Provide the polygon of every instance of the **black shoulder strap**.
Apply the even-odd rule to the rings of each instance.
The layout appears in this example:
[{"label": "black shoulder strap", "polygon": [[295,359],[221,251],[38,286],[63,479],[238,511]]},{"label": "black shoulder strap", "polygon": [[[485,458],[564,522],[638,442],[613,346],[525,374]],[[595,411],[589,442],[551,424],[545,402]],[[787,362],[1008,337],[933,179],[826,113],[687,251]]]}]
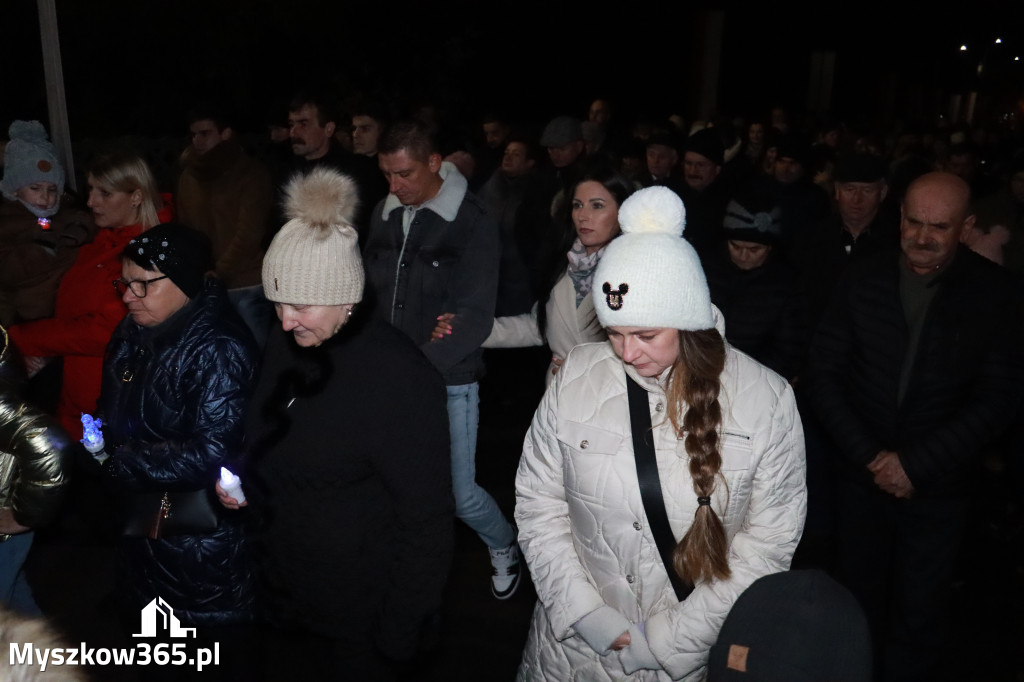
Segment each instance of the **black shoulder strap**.
[{"label": "black shoulder strap", "polygon": [[653,443],[652,425],[647,391],[627,375],[627,389],[634,454],[642,501],[645,513],[659,552],[674,590],[680,601],[685,600],[693,590],[693,586],[685,584],[673,568],[672,554],[677,543],[671,530],[666,512]]}]

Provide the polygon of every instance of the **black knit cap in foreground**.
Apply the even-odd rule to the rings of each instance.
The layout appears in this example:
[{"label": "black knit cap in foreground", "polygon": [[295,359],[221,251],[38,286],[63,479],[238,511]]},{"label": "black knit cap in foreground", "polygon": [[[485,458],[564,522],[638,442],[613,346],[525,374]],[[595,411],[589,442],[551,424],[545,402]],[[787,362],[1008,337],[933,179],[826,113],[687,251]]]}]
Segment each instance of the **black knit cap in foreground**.
[{"label": "black knit cap in foreground", "polygon": [[711,648],[708,666],[708,682],[870,682],[872,675],[871,639],[866,619],[859,605],[850,592],[821,570],[803,570],[779,573],[763,577],[753,583],[736,601],[723,626],[716,644]]}]

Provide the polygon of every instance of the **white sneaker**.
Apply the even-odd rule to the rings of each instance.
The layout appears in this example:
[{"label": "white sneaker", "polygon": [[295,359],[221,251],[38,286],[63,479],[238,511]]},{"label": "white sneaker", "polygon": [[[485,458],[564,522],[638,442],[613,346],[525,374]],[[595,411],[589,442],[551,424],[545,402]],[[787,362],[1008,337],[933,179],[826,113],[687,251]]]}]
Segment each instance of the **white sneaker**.
[{"label": "white sneaker", "polygon": [[520,556],[517,544],[514,543],[503,549],[497,550],[488,548],[493,569],[491,590],[494,597],[500,600],[508,599],[516,592],[520,579]]}]

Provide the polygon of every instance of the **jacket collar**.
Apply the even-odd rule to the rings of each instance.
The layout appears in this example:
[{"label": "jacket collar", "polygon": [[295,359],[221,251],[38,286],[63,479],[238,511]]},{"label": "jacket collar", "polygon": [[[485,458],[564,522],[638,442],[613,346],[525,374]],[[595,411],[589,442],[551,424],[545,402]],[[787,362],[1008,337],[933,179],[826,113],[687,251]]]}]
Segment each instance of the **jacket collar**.
[{"label": "jacket collar", "polygon": [[[451,162],[442,162],[439,174],[443,180],[442,185],[437,195],[415,208],[415,210],[429,209],[447,222],[453,222],[464,199],[468,188],[468,182]],[[403,206],[395,194],[389,194],[385,200],[382,212],[382,219],[386,221],[393,210]]]}]

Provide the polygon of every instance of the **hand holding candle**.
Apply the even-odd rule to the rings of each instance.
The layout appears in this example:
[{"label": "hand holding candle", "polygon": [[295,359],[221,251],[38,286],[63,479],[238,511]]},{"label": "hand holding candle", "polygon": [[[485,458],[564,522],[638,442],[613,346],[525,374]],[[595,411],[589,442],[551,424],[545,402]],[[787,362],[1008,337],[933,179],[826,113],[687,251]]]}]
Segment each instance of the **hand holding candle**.
[{"label": "hand holding candle", "polygon": [[219,481],[221,487],[227,495],[235,499],[240,506],[245,503],[246,499],[241,486],[240,478],[224,467],[221,467],[221,475]]},{"label": "hand holding candle", "polygon": [[102,426],[102,420],[94,419],[90,414],[82,413],[81,417],[81,421],[83,425],[83,437],[80,441],[92,455],[97,462],[101,464],[109,457],[105,450],[104,438],[100,429]]}]

